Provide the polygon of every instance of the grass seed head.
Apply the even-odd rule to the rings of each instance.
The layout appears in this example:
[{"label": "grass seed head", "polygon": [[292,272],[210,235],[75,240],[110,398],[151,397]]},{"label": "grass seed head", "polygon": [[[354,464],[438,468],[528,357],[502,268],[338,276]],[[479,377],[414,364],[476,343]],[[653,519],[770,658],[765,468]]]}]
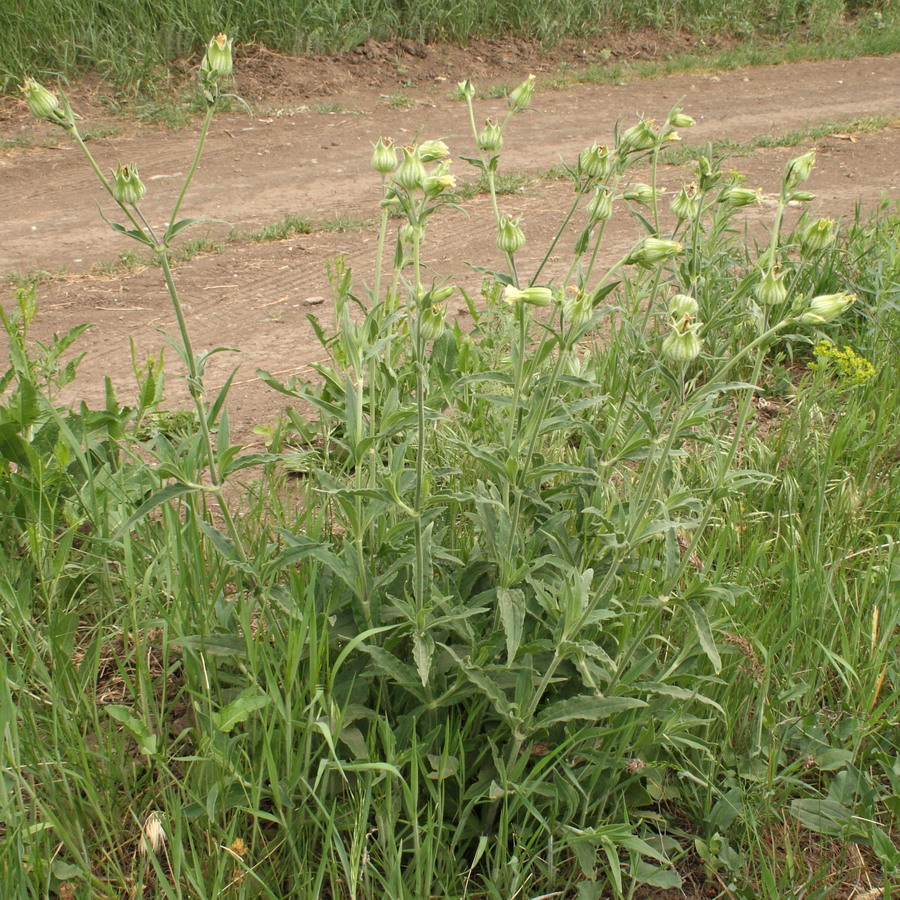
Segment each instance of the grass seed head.
[{"label": "grass seed head", "polygon": [[144,823],[140,848],[141,854],[147,854],[149,853],[158,854],[165,844],[168,839],[162,824],[162,815],[157,811],[152,811],[147,817]]}]

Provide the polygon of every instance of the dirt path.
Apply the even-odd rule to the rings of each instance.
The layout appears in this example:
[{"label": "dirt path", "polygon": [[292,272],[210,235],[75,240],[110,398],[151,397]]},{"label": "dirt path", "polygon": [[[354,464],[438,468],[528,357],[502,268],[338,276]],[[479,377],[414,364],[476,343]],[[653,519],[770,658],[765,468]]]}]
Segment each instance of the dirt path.
[{"label": "dirt path", "polygon": [[[218,217],[244,230],[294,214],[313,218],[371,220],[377,213],[378,183],[368,167],[372,141],[385,134],[402,143],[420,136],[446,139],[455,155],[472,153],[465,106],[449,99],[449,77],[435,87],[407,92],[417,105],[407,110],[390,109],[378,89],[331,93],[328,112],[284,107],[263,118],[227,117],[214,122],[204,159],[184,208],[185,215]],[[511,122],[501,170],[537,176],[594,141],[609,141],[616,120],[632,121],[637,113],[661,119],[678,100],[699,123],[683,139],[700,144],[723,138],[739,141],[834,121],[876,115],[900,117],[900,57],[797,64],[704,75],[683,76],[625,86],[580,86],[536,93],[534,109]],[[361,282],[371,278],[375,241],[374,228],[359,228],[342,233],[320,232],[270,244],[230,243],[221,255],[199,257],[176,273],[198,347],[239,346],[241,369],[232,392],[231,419],[245,439],[252,424],[271,420],[284,404],[252,376],[257,367],[287,374],[301,372],[322,354],[306,319],[307,311],[329,316],[324,260],[341,253]],[[111,233],[97,215],[97,204],[112,212],[80,154],[62,145],[57,149],[34,147],[0,155],[0,271],[82,272],[136,245]],[[41,286],[34,335],[39,339],[86,321],[97,324],[79,343],[87,355],[70,395],[96,403],[102,395],[102,376],[109,373],[125,401],[132,389],[129,337],[133,337],[140,355],[157,351],[164,342],[157,329],[175,325],[158,269],[148,268],[110,277],[71,277]],[[858,200],[871,208],[883,193],[900,197],[900,129],[893,127],[875,133],[816,140],[819,161],[809,188],[818,195],[812,210],[829,215],[849,214]],[[163,224],[191,157],[195,136],[192,130],[163,132],[146,129],[94,144],[101,165],[136,162],[149,190],[143,209],[153,225]],[[488,198],[476,197],[464,205],[468,216],[447,211],[430,228],[426,260],[436,273],[472,281],[462,262],[495,263]],[[519,194],[502,197],[503,211],[524,217],[528,242],[521,268],[534,264],[572,199],[569,185],[545,180]],[[769,195],[776,189],[784,161],[799,150],[762,150],[729,163]],[[482,117],[501,114],[504,101],[481,101],[476,108]],[[677,185],[687,173],[666,171],[662,183]],[[625,230],[613,235],[611,251],[632,239]],[[213,381],[236,363],[222,360],[213,372]],[[169,352],[170,384],[177,399],[176,370]],[[751,215],[763,220],[771,215],[765,204]],[[458,161],[456,174],[469,176],[472,169]],[[211,233],[221,238],[228,230],[222,225]]]}]

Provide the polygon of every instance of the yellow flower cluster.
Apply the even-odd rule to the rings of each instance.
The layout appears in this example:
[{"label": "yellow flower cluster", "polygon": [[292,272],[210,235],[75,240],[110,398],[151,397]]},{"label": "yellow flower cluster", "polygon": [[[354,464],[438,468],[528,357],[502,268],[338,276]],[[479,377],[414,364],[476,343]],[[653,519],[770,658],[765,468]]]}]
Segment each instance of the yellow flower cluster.
[{"label": "yellow flower cluster", "polygon": [[849,346],[838,347],[828,340],[821,340],[814,350],[817,360],[808,364],[808,368],[812,370],[818,370],[829,360],[833,361],[830,365],[844,379],[851,385],[859,385],[864,383],[876,374],[876,370],[870,361],[859,355]]}]

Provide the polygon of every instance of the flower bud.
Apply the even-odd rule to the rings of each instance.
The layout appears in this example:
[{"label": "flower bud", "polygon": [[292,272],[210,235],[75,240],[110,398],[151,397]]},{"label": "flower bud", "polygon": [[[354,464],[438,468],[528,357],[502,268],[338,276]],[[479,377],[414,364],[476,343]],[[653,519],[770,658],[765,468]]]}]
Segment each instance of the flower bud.
[{"label": "flower bud", "polygon": [[475,90],[471,80],[467,79],[466,80],[458,83],[457,88],[457,94],[460,99],[467,101],[471,101],[475,95]]},{"label": "flower bud", "polygon": [[525,237],[523,232],[519,225],[519,219],[513,220],[506,216],[502,216],[498,227],[497,246],[504,252],[513,255],[525,245]]},{"label": "flower bud", "polygon": [[598,188],[588,205],[587,210],[591,222],[606,220],[611,217],[613,200],[611,194],[603,188]]},{"label": "flower bud", "polygon": [[754,293],[761,306],[775,306],[784,302],[787,298],[787,288],[784,283],[785,273],[777,275],[773,269],[768,269],[754,288]]},{"label": "flower bud", "polygon": [[827,218],[821,218],[810,222],[800,230],[799,236],[801,253],[805,256],[810,256],[825,249],[832,244],[836,236],[834,225],[834,220]]},{"label": "flower bud", "polygon": [[696,299],[689,295],[683,294],[676,294],[668,301],[668,310],[673,320],[693,319],[697,314],[699,308]]},{"label": "flower bud", "polygon": [[440,140],[433,140],[422,143],[418,148],[418,154],[422,162],[431,162],[446,159],[450,154],[449,148],[445,142]]},{"label": "flower bud", "polygon": [[491,153],[499,151],[503,145],[503,136],[501,126],[488,119],[484,127],[478,136],[477,141],[479,149]]},{"label": "flower bud", "polygon": [[809,202],[815,199],[815,194],[805,191],[793,191],[789,196],[789,200],[799,202]]},{"label": "flower bud", "polygon": [[694,119],[690,116],[684,114],[680,108],[677,107],[671,111],[668,117],[668,123],[675,128],[682,128],[691,127],[696,124]]},{"label": "flower bud", "polygon": [[629,253],[625,260],[625,264],[636,264],[646,268],[652,268],[679,254],[683,248],[681,243],[675,241],[646,237],[636,249]]},{"label": "flower bud", "polygon": [[579,171],[591,178],[605,178],[609,173],[611,166],[610,152],[607,147],[594,143],[591,147],[587,148],[580,153],[578,163]]},{"label": "flower bud", "polygon": [[623,195],[625,199],[634,201],[646,206],[651,206],[656,198],[665,190],[663,189],[658,189],[654,191],[653,187],[644,183],[638,183],[631,186]]},{"label": "flower bud", "polygon": [[435,304],[426,308],[420,312],[419,323],[419,333],[423,341],[431,341],[439,337],[444,328],[445,312],[441,306]]},{"label": "flower bud", "polygon": [[657,145],[658,135],[653,129],[653,120],[643,120],[627,129],[620,136],[620,147],[627,152],[647,150]]},{"label": "flower bud", "polygon": [[202,72],[218,77],[230,75],[233,69],[232,50],[233,38],[227,38],[224,33],[220,33],[209,42],[201,67]]},{"label": "flower bud", "polygon": [[447,285],[441,288],[433,289],[431,292],[432,299],[435,303],[439,303],[445,301],[453,294],[457,287],[453,285]]},{"label": "flower bud", "polygon": [[706,157],[701,157],[697,162],[695,168],[698,178],[700,191],[703,192],[709,191],[719,180],[722,176],[721,171],[713,167],[712,162]]},{"label": "flower bud", "polygon": [[50,121],[57,122],[60,116],[58,99],[55,95],[29,76],[24,81],[21,89],[25,96],[26,102],[32,115],[39,119],[46,119]]},{"label": "flower bud", "polygon": [[120,164],[114,173],[113,196],[119,203],[135,205],[143,198],[146,192],[146,187],[140,180],[136,166]]},{"label": "flower bud", "polygon": [[383,175],[391,174],[397,168],[397,158],[395,149],[392,140],[387,139],[386,143],[383,139],[379,139],[374,146],[371,162],[372,168],[377,172]]},{"label": "flower bud", "polygon": [[422,188],[427,173],[423,164],[415,149],[411,147],[403,147],[403,159],[394,174],[394,183],[410,192]]},{"label": "flower bud", "polygon": [[673,199],[670,208],[674,215],[681,221],[694,219],[698,214],[700,210],[700,197],[697,193],[697,189],[695,185],[690,185],[682,188],[678,195]]},{"label": "flower bud", "polygon": [[399,229],[399,237],[402,244],[412,246],[417,240],[420,246],[424,242],[425,236],[425,227],[422,225],[414,225],[406,221]]},{"label": "flower bud", "polygon": [[449,173],[449,162],[444,162],[425,178],[423,185],[424,191],[427,197],[431,198],[435,198],[447,190],[452,190],[456,185],[456,180],[454,176]]},{"label": "flower bud", "polygon": [[827,295],[821,295],[812,299],[808,307],[799,317],[799,321],[806,324],[819,325],[829,322],[844,312],[856,299],[856,295],[847,293],[838,293]]},{"label": "flower bud", "polygon": [[523,289],[516,288],[512,285],[507,285],[504,290],[503,294],[503,298],[506,303],[510,305],[514,305],[519,302],[529,305],[542,307],[549,306],[553,301],[553,294],[551,288],[534,286]]},{"label": "flower bud", "polygon": [[789,161],[785,171],[785,181],[789,187],[795,187],[808,179],[815,162],[816,155],[814,150],[811,150],[806,153]]},{"label": "flower bud", "polygon": [[516,110],[526,109],[530,104],[534,90],[535,80],[535,76],[531,73],[522,83],[510,92],[508,99],[508,103],[511,109]]},{"label": "flower bud", "polygon": [[761,192],[757,189],[744,188],[736,185],[729,185],[720,193],[719,200],[733,208],[738,208],[754,204],[761,203]]},{"label": "flower bud", "polygon": [[581,288],[576,288],[574,296],[566,298],[563,304],[563,313],[566,321],[575,329],[579,329],[589,321],[593,313],[593,308],[591,294],[586,294]]},{"label": "flower bud", "polygon": [[702,342],[697,332],[700,327],[700,323],[685,326],[681,331],[678,326],[670,332],[662,342],[662,353],[672,361],[681,364],[688,364],[700,354],[702,347]]}]

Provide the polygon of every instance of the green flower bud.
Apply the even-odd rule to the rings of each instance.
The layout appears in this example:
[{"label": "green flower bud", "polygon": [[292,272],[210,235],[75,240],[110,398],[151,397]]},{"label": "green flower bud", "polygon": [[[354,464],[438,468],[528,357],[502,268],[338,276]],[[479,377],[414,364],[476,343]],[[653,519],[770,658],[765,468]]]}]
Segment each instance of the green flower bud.
[{"label": "green flower bud", "polygon": [[32,115],[39,119],[44,119],[58,123],[60,115],[58,99],[55,95],[29,76],[24,81],[21,89],[25,97],[26,102]]},{"label": "green flower bud", "polygon": [[574,329],[579,329],[589,321],[593,313],[593,307],[590,294],[586,294],[580,288],[576,288],[573,296],[566,298],[563,304],[563,311],[565,319]]},{"label": "green flower bud", "polygon": [[605,178],[609,173],[611,166],[610,152],[607,147],[594,143],[591,147],[587,148],[580,153],[578,163],[579,171],[591,178]]},{"label": "green flower bud", "polygon": [[683,113],[679,107],[677,107],[671,111],[668,117],[668,123],[676,128],[682,128],[691,127],[696,124],[693,118]]},{"label": "green flower bud", "polygon": [[119,203],[135,205],[143,198],[146,192],[146,187],[140,180],[136,166],[120,164],[114,173],[113,192],[114,197]]},{"label": "green flower bud", "polygon": [[508,102],[511,109],[516,110],[526,109],[530,104],[534,90],[535,82],[535,77],[532,73],[527,79],[509,93]]},{"label": "green flower bud", "polygon": [[622,133],[620,137],[620,147],[627,152],[635,152],[653,148],[660,138],[653,128],[654,120],[646,120],[642,120]]},{"label": "green flower bud", "polygon": [[784,302],[787,298],[788,291],[784,282],[786,274],[777,275],[773,269],[768,269],[754,289],[754,293],[761,306],[775,306]]},{"label": "green flower bud", "polygon": [[525,245],[525,237],[523,232],[519,225],[519,219],[513,220],[506,216],[502,216],[498,227],[497,246],[504,252],[513,255]]},{"label": "green flower bud", "polygon": [[220,33],[210,41],[200,68],[204,73],[217,77],[230,75],[233,69],[232,50],[233,39],[229,38],[223,33]]},{"label": "green flower bud", "polygon": [[510,305],[514,305],[519,302],[529,305],[542,307],[549,306],[553,301],[553,294],[551,289],[546,287],[528,287],[524,289],[520,289],[516,288],[512,285],[507,285],[504,290],[503,294],[503,298],[506,303]]},{"label": "green flower bud", "polygon": [[856,301],[856,295],[845,293],[821,295],[812,299],[809,305],[799,317],[799,321],[806,324],[819,325],[829,322],[844,312],[850,305]]},{"label": "green flower bud", "polygon": [[634,201],[646,206],[651,206],[656,198],[664,191],[663,187],[654,191],[653,187],[644,183],[638,183],[631,186],[623,195],[625,199]]},{"label": "green flower bud", "polygon": [[477,141],[479,149],[491,153],[499,151],[503,145],[503,135],[501,126],[488,119],[484,127],[478,136]]},{"label": "green flower bud", "polygon": [[410,192],[421,189],[427,176],[425,168],[414,147],[403,147],[403,158],[393,177],[394,183]]},{"label": "green flower bud", "polygon": [[836,235],[834,220],[827,218],[821,218],[810,222],[800,230],[799,236],[801,253],[805,256],[810,256],[825,249],[834,242]]},{"label": "green flower bud", "polygon": [[694,219],[699,213],[701,199],[697,192],[695,184],[682,188],[678,195],[672,201],[670,207],[674,215],[681,221]]},{"label": "green flower bud", "polygon": [[598,188],[588,205],[587,210],[591,222],[606,220],[611,217],[613,199],[611,194],[603,188]]},{"label": "green flower bud", "polygon": [[652,268],[663,263],[682,252],[682,244],[676,241],[647,237],[642,241],[640,245],[627,256],[625,260],[626,264],[636,264],[646,268]]},{"label": "green flower bud", "polygon": [[461,100],[470,101],[475,97],[475,90],[471,80],[467,79],[466,80],[458,83],[457,88],[457,95]]},{"label": "green flower bud", "polygon": [[738,208],[754,204],[761,203],[761,192],[757,189],[744,188],[736,185],[729,185],[720,193],[719,200],[733,208]]},{"label": "green flower bud", "polygon": [[431,162],[446,159],[450,154],[449,148],[445,142],[440,140],[433,140],[422,143],[418,148],[418,154],[422,162]]},{"label": "green flower bud", "polygon": [[696,316],[699,308],[696,299],[689,295],[681,294],[676,294],[668,301],[668,310],[672,318],[676,320],[692,319]]},{"label": "green flower bud", "polygon": [[427,197],[434,198],[438,196],[447,190],[452,190],[456,185],[456,180],[454,176],[449,173],[449,161],[441,164],[431,173],[426,178],[423,184],[424,191]]},{"label": "green flower bud", "polygon": [[721,179],[722,175],[720,170],[713,168],[713,165],[707,157],[701,157],[697,162],[695,168],[698,178],[700,191],[703,192],[709,191]]},{"label": "green flower bud", "polygon": [[789,200],[800,202],[809,202],[815,199],[815,195],[806,191],[793,191],[789,196]]},{"label": "green flower bud", "polygon": [[424,243],[425,235],[425,227],[422,225],[414,225],[406,221],[399,229],[399,237],[402,244],[412,246],[417,240],[420,246]]},{"label": "green flower bud", "polygon": [[662,353],[672,361],[681,364],[686,364],[692,361],[701,353],[702,343],[697,331],[701,328],[700,323],[686,326],[682,331],[677,327],[668,334],[662,344]]},{"label": "green flower bud", "polygon": [[426,308],[420,312],[419,323],[419,332],[423,341],[432,341],[439,337],[444,329],[445,313],[441,306],[435,304]]},{"label": "green flower bud", "polygon": [[389,175],[396,169],[397,165],[396,149],[394,148],[392,140],[387,139],[386,143],[383,139],[379,139],[374,148],[371,163],[372,168],[377,172],[383,175]]},{"label": "green flower bud", "polygon": [[455,285],[448,285],[441,288],[433,289],[431,292],[432,299],[435,303],[439,303],[445,301],[453,294],[456,289]]},{"label": "green flower bud", "polygon": [[808,179],[815,162],[816,155],[814,150],[811,150],[806,153],[789,161],[785,171],[785,181],[789,187],[795,187]]}]

